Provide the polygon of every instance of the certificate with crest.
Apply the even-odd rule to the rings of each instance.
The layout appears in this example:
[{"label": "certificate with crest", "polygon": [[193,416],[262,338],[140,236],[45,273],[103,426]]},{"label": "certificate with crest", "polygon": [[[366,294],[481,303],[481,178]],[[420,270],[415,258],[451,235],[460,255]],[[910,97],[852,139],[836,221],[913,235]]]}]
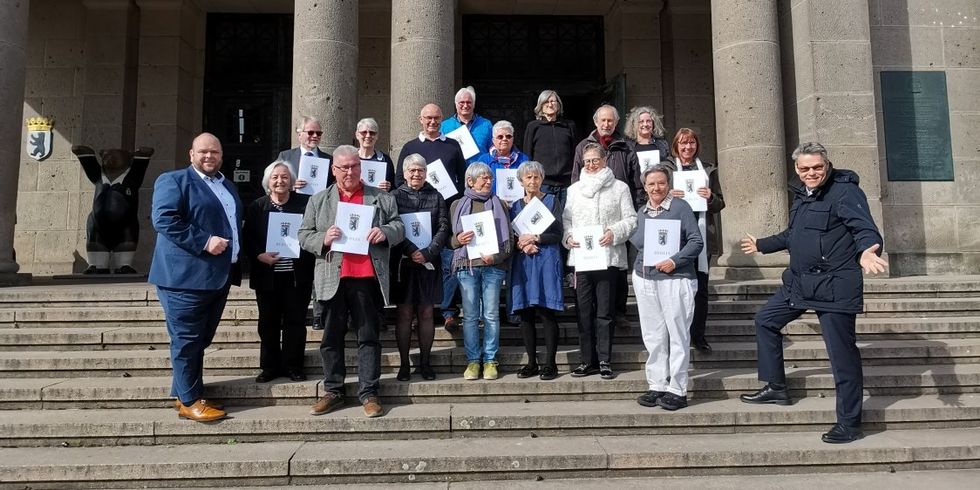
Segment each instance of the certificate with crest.
[{"label": "certificate with crest", "polygon": [[539,235],[544,233],[556,219],[548,209],[544,203],[535,196],[521,211],[514,219],[512,223],[515,229],[522,234],[528,234]]},{"label": "certificate with crest", "polygon": [[681,221],[672,219],[658,219],[646,218],[644,229],[643,256],[643,266],[651,267],[662,261],[670,258],[679,252],[680,248]]},{"label": "certificate with crest", "polygon": [[602,226],[598,225],[578,227],[572,230],[572,239],[579,243],[579,247],[571,250],[573,255],[575,270],[581,272],[600,270],[608,269],[610,260],[609,253],[610,248],[600,246],[599,241],[602,237],[604,233]]},{"label": "certificate with crest", "polygon": [[365,185],[377,188],[381,182],[387,181],[386,169],[387,163],[383,161],[371,160],[361,160],[361,180]]},{"label": "certificate with crest", "polygon": [[638,163],[638,169],[641,176],[647,169],[660,163],[661,159],[659,150],[649,150],[647,151],[642,151],[636,152]]},{"label": "certificate with crest", "polygon": [[478,146],[468,128],[464,125],[444,135],[447,137],[456,140],[460,145],[464,158],[468,159],[473,156],[478,154],[482,151]]},{"label": "certificate with crest", "polygon": [[297,179],[306,181],[306,185],[302,188],[297,190],[298,193],[312,195],[323,190],[327,187],[327,183],[330,173],[331,160],[326,158],[302,155],[299,164]]},{"label": "certificate with crest", "polygon": [[298,231],[302,222],[303,215],[298,213],[286,213],[274,212],[269,214],[265,252],[277,252],[279,257],[288,258],[298,258],[300,255],[300,245],[298,239]]},{"label": "certificate with crest", "polygon": [[442,195],[444,199],[448,199],[457,194],[459,192],[440,158],[427,165],[426,181],[436,189]]},{"label": "certificate with crest", "polygon": [[704,171],[700,170],[691,170],[689,171],[677,171],[673,173],[673,189],[678,189],[685,192],[684,199],[691,206],[693,211],[697,212],[702,211],[707,211],[707,200],[696,193],[699,188],[707,186],[707,177]]},{"label": "certificate with crest", "polygon": [[418,248],[426,248],[431,244],[432,238],[431,213],[427,211],[423,212],[411,213],[404,213],[400,215],[405,228],[405,232],[406,238]]},{"label": "certificate with crest", "polygon": [[470,231],[474,232],[474,238],[466,247],[467,255],[469,259],[477,259],[484,255],[493,255],[499,253],[499,246],[492,211],[489,210],[460,217],[461,225],[464,232]]},{"label": "certificate with crest", "polygon": [[341,252],[363,255],[367,255],[369,248],[367,236],[372,226],[375,207],[343,202],[338,202],[337,212],[334,224],[342,230],[342,236],[332,242],[331,250]]},{"label": "certificate with crest", "polygon": [[501,168],[496,170],[495,181],[495,188],[498,198],[509,203],[524,198],[524,189],[518,177],[518,169],[509,169]]}]

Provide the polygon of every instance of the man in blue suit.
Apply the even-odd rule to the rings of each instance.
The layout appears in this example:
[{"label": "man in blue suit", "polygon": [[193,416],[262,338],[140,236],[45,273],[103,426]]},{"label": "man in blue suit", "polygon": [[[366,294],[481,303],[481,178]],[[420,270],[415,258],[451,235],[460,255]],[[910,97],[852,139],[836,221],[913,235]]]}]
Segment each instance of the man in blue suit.
[{"label": "man in blue suit", "polygon": [[171,395],[176,397],[175,405],[180,417],[202,422],[214,421],[226,416],[220,404],[203,398],[203,366],[204,350],[210,345],[222,314],[231,284],[240,284],[239,256],[242,207],[235,186],[220,173],[222,162],[221,142],[213,134],[203,133],[194,139],[190,153],[191,166],[164,173],[155,181],[151,217],[154,228],[158,233],[148,281],[156,285],[159,299],[165,314],[168,332],[171,339],[170,351],[173,373]]}]

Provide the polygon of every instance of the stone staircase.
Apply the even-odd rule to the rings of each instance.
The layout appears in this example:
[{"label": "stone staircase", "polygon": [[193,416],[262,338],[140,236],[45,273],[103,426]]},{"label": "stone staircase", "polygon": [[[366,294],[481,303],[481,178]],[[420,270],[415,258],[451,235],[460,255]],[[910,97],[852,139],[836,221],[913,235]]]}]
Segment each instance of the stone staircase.
[{"label": "stone staircase", "polygon": [[[357,405],[315,418],[307,410],[321,393],[318,345],[320,332],[309,331],[306,365],[311,381],[256,384],[258,345],[254,299],[251,290],[234,288],[216,339],[205,359],[209,397],[224,400],[232,417],[211,425],[178,420],[169,397],[168,338],[155,292],[145,284],[43,284],[0,291],[0,488],[301,485],[335,483],[439,483],[438,488],[539,483],[554,486],[608,486],[610,476],[623,486],[641,488],[667,482],[702,482],[699,487],[722,488],[739,481],[806,487],[820,481],[943,482],[954,489],[980,475],[980,277],[874,279],[866,283],[866,312],[858,317],[858,338],[865,365],[865,440],[842,446],[824,445],[818,435],[834,423],[834,387],[816,318],[810,313],[787,327],[786,358],[790,388],[798,403],[790,407],[745,405],[736,396],[757,389],[753,315],[777,285],[772,281],[713,283],[708,332],[713,354],[692,353],[690,407],[674,413],[639,406],[633,399],[647,389],[642,370],[645,358],[635,314],[632,328],[618,329],[613,361],[620,375],[614,380],[572,379],[566,372],[579,362],[573,310],[561,316],[560,376],[557,380],[517,379],[513,373],[526,359],[516,327],[502,328],[501,380],[464,381],[461,338],[438,327],[433,361],[439,380],[399,382],[393,378],[399,362],[392,330],[384,334],[382,398],[388,413],[380,419],[366,419]],[[788,474],[834,473],[815,479]],[[354,401],[356,374],[347,388]],[[860,478],[874,471],[875,481]]]}]

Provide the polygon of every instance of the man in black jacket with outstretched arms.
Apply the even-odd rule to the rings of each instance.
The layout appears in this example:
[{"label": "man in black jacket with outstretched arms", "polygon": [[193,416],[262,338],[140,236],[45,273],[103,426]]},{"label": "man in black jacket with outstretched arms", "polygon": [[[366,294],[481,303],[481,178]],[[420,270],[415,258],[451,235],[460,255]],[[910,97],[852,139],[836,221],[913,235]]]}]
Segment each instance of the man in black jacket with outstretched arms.
[{"label": "man in black jacket with outstretched arms", "polygon": [[792,155],[800,182],[790,185],[795,196],[790,212],[788,228],[779,234],[759,239],[749,235],[741,241],[741,248],[746,254],[769,253],[786,250],[790,253],[790,266],[783,274],[783,284],[754,318],[757,336],[759,380],[769,383],[758,392],[740,397],[743,402],[788,405],[792,403],[787,390],[783,361],[782,328],[810,308],[817,313],[835,382],[837,424],[821,438],[827,443],[848,443],[863,437],[861,426],[863,379],[860,353],[856,345],[855,315],[863,310],[863,271],[867,273],[884,272],[888,263],[877,255],[881,253],[882,238],[869,212],[867,198],[860,188],[858,175],[852,171],[834,169],[823,146],[818,143],[802,143]]}]

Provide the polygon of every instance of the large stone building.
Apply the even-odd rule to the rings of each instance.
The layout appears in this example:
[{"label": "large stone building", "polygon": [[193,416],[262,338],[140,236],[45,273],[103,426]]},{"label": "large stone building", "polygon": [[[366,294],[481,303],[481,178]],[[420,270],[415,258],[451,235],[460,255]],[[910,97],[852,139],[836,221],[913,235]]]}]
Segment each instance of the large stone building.
[{"label": "large stone building", "polygon": [[[979,0],[90,0],[21,0],[0,2],[0,275],[75,273],[85,268],[85,224],[94,190],[69,150],[76,143],[100,149],[150,146],[156,150],[141,193],[142,238],[136,267],[146,270],[154,237],[147,218],[153,181],[162,171],[185,166],[191,137],[202,129],[216,133],[225,143],[224,173],[238,177],[243,196],[256,196],[261,170],[280,149],[295,145],[292,128],[301,114],[317,115],[324,122],[324,148],[351,142],[355,121],[373,115],[382,125],[381,147],[397,155],[400,145],[417,134],[419,106],[436,100],[450,115],[455,88],[472,84],[478,92],[477,111],[493,120],[508,118],[522,131],[540,90],[554,87],[564,98],[568,116],[587,129],[593,108],[606,101],[625,109],[644,103],[662,109],[669,132],[687,126],[701,132],[705,159],[718,161],[728,205],[722,216],[725,253],[718,257],[717,273],[768,270],[786,257],[744,257],[733,246],[746,231],[761,235],[784,227],[789,211],[785,184],[792,171],[787,155],[799,141],[817,140],[829,147],[835,166],[857,170],[885,239],[894,274],[976,273],[980,258],[980,6]],[[40,162],[27,155],[25,118],[54,118],[52,155]]]}]

